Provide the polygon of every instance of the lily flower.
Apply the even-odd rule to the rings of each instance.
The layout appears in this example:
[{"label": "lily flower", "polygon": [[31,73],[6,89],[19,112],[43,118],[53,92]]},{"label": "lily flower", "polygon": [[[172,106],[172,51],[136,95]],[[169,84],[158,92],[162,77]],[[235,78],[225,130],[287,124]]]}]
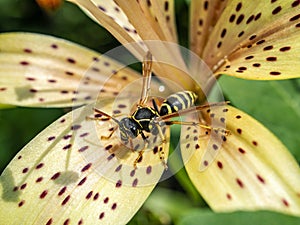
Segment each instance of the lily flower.
[{"label": "lily flower", "polygon": [[[136,170],[133,165],[139,152],[130,150],[130,146],[122,145],[112,119],[96,113],[93,121],[85,119],[94,113],[93,106],[111,116],[118,114],[128,114],[140,96],[141,84],[139,74],[110,58],[64,40],[43,35],[23,33],[0,34],[0,103],[32,107],[79,107],[56,121],[39,134],[18,153],[1,175],[0,191],[1,195],[0,216],[4,224],[124,224],[129,221],[149,196],[165,169],[159,156],[163,152],[167,160],[169,141],[154,143],[138,162]],[[109,31],[141,61],[148,51],[154,56],[153,71],[159,79],[171,81],[183,89],[195,92],[203,104],[206,100],[206,95],[222,74],[244,79],[261,80],[288,79],[298,77],[300,46],[300,1],[190,1],[190,49],[208,65],[212,72],[207,74],[196,73],[197,65],[189,69],[177,44],[174,8],[175,1],[72,0],[94,20]],[[300,216],[300,170],[298,164],[283,144],[259,122],[235,107],[227,106],[206,108],[201,110],[202,118],[209,127],[182,126],[180,142],[182,156],[190,179],[211,208],[218,213],[239,210],[270,210]],[[158,96],[161,83],[152,80],[150,93]],[[214,132],[213,127],[225,127],[231,133],[227,135]],[[193,122],[195,115],[186,115],[186,120]],[[166,93],[174,93],[172,87],[166,86]],[[78,106],[94,103],[96,98],[98,103],[82,107]],[[166,141],[170,130],[165,129]],[[194,78],[200,84],[195,86]]]}]

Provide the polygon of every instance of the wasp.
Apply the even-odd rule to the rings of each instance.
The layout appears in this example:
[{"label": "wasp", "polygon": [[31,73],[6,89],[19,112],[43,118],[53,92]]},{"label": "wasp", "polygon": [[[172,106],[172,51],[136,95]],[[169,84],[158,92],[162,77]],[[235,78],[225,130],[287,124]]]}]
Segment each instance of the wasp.
[{"label": "wasp", "polygon": [[[193,91],[183,91],[177,92],[169,96],[164,100],[159,108],[154,98],[152,101],[152,106],[147,105],[150,88],[152,65],[152,56],[150,52],[148,52],[143,61],[142,67],[143,83],[141,95],[140,99],[134,112],[130,115],[125,117],[120,120],[116,119],[116,116],[109,115],[98,109],[94,108],[94,111],[107,119],[113,120],[117,125],[113,129],[109,136],[102,136],[101,139],[109,139],[118,128],[120,132],[120,138],[123,143],[127,143],[136,138],[140,135],[145,143],[144,149],[138,151],[139,155],[134,162],[134,168],[137,169],[137,163],[141,160],[144,150],[148,145],[148,138],[145,133],[156,135],[160,135],[162,142],[166,142],[161,126],[165,125],[169,126],[175,124],[199,126],[211,130],[212,128],[203,124],[195,122],[177,121],[170,121],[170,119],[189,112],[200,110],[207,107],[219,105],[218,103],[193,107],[198,97]],[[159,154],[163,165],[167,168],[163,152]],[[91,119],[101,120],[101,118],[88,118]],[[222,132],[227,133],[227,131],[222,130]]]}]

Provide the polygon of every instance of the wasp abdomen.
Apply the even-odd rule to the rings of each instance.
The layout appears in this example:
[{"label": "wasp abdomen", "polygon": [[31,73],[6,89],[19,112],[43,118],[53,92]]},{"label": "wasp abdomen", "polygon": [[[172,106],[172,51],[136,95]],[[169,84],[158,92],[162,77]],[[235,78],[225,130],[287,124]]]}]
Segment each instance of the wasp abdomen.
[{"label": "wasp abdomen", "polygon": [[178,92],[171,95],[166,99],[164,101],[161,106],[160,111],[160,116],[166,115],[171,113],[176,112],[180,110],[189,108],[189,107],[193,106],[197,98],[197,96],[194,92],[188,91],[181,91],[183,92]]}]

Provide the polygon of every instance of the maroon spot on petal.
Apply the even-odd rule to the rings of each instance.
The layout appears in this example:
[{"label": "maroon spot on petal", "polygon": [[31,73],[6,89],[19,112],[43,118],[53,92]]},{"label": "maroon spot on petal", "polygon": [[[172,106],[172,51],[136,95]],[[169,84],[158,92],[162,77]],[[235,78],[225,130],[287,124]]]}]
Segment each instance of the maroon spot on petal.
[{"label": "maroon spot on petal", "polygon": [[15,192],[19,190],[18,186],[16,186],[13,188],[13,192]]},{"label": "maroon spot on petal", "polygon": [[56,49],[58,48],[58,45],[57,44],[53,44],[52,43],[51,48]]},{"label": "maroon spot on petal", "polygon": [[218,161],[217,164],[220,169],[223,169],[223,165],[222,162]]},{"label": "maroon spot on petal", "polygon": [[69,145],[65,145],[63,148],[63,150],[66,150],[71,148],[72,144],[67,144]]},{"label": "maroon spot on petal", "polygon": [[66,120],[64,118],[60,120],[60,123],[64,123]]},{"label": "maroon spot on petal", "polygon": [[51,83],[55,83],[58,82],[54,79],[49,79],[48,82]]},{"label": "maroon spot on petal", "polygon": [[291,6],[294,7],[298,6],[300,3],[300,1],[298,0],[297,0],[293,2]]},{"label": "maroon spot on petal", "polygon": [[286,46],[279,49],[281,52],[289,51],[291,48],[290,46]]},{"label": "maroon spot on petal", "polygon": [[67,61],[72,64],[75,64],[77,62],[72,58],[67,58]]},{"label": "maroon spot on petal", "polygon": [[22,173],[27,173],[29,170],[29,168],[24,168],[22,171]]},{"label": "maroon spot on petal", "polygon": [[254,20],[254,15],[252,15],[247,19],[246,24],[250,24],[248,23],[252,22],[253,18]]},{"label": "maroon spot on petal", "polygon": [[127,106],[123,104],[119,104],[118,107],[118,108],[122,109],[127,107]]},{"label": "maroon spot on petal", "polygon": [[90,199],[92,197],[93,193],[93,191],[91,191],[86,195],[86,199]]},{"label": "maroon spot on petal", "polygon": [[78,148],[78,152],[82,152],[86,151],[89,147],[90,146],[85,146],[81,147],[79,150]]},{"label": "maroon spot on petal", "polygon": [[130,172],[130,176],[133,177],[134,177],[135,173],[136,170],[134,169]]},{"label": "maroon spot on petal", "polygon": [[256,176],[259,181],[264,184],[265,184],[265,182],[264,178],[263,178],[259,175],[257,174]]},{"label": "maroon spot on petal", "polygon": [[20,160],[22,158],[21,154],[20,157],[19,155],[17,159]]},{"label": "maroon spot on petal", "polygon": [[238,34],[238,38],[239,37],[243,36],[244,32],[245,31],[242,31]]},{"label": "maroon spot on petal", "polygon": [[267,57],[266,60],[269,61],[277,61],[277,57]]},{"label": "maroon spot on petal", "polygon": [[26,188],[27,184],[28,183],[25,183],[20,186],[20,190],[24,190]]},{"label": "maroon spot on petal", "polygon": [[78,221],[78,225],[82,225],[83,223],[83,219],[81,219]]},{"label": "maroon spot on petal", "polygon": [[115,154],[110,154],[107,158],[108,162],[109,161],[115,157]]},{"label": "maroon spot on petal", "polygon": [[238,148],[239,152],[243,154],[247,153],[246,152],[244,149],[240,148]]},{"label": "maroon spot on petal", "polygon": [[244,186],[243,182],[238,178],[236,180],[237,183],[240,187],[241,188],[245,187]]},{"label": "maroon spot on petal", "polygon": [[290,17],[290,21],[294,21],[299,19],[300,18],[300,14],[299,14],[295,16],[291,18]]},{"label": "maroon spot on petal", "polygon": [[259,13],[255,16],[254,20],[256,21],[261,17],[261,13]]},{"label": "maroon spot on petal", "polygon": [[67,90],[61,90],[60,93],[63,94],[68,94],[70,92]]},{"label": "maroon spot on petal", "polygon": [[84,137],[88,135],[90,133],[86,132],[82,134],[81,133],[80,137]]},{"label": "maroon spot on petal", "polygon": [[227,192],[226,196],[228,200],[232,200],[232,196],[228,193]]},{"label": "maroon spot on petal", "polygon": [[254,67],[260,67],[262,65],[259,63],[255,63],[251,65]]},{"label": "maroon spot on petal", "polygon": [[81,180],[80,181],[78,184],[78,186],[80,186],[84,184],[86,182],[87,178],[88,177],[85,177]]},{"label": "maroon spot on petal", "polygon": [[120,180],[119,179],[116,183],[115,187],[118,188],[120,188],[122,185],[122,181]]},{"label": "maroon spot on petal", "polygon": [[47,140],[50,141],[54,140],[55,138],[55,136],[50,136],[50,138],[49,136]]},{"label": "maroon spot on petal", "polygon": [[234,22],[234,21],[236,17],[236,15],[234,14],[232,14],[229,19],[229,20],[230,23]]},{"label": "maroon spot on petal", "polygon": [[118,166],[115,170],[115,172],[119,172],[121,170],[122,166],[122,164],[118,165]]},{"label": "maroon spot on petal", "polygon": [[71,196],[70,195],[66,196],[66,198],[62,201],[61,205],[63,206],[63,205],[67,204],[67,203],[70,199]]},{"label": "maroon spot on petal", "polygon": [[47,221],[46,225],[51,225],[52,223],[52,218],[51,218]]},{"label": "maroon spot on petal", "polygon": [[258,45],[263,44],[265,41],[266,40],[260,40],[255,43]]},{"label": "maroon spot on petal", "polygon": [[282,203],[287,207],[289,207],[289,203],[286,199],[282,199]]},{"label": "maroon spot on petal", "polygon": [[58,196],[61,196],[66,192],[67,188],[65,185],[64,187],[62,187],[58,193]]},{"label": "maroon spot on petal", "polygon": [[69,225],[70,223],[70,219],[66,219],[63,224],[64,225]]},{"label": "maroon spot on petal", "polygon": [[35,81],[37,79],[32,77],[27,77],[26,80],[31,81]]},{"label": "maroon spot on petal", "polygon": [[281,74],[281,72],[276,71],[272,71],[271,70],[270,75],[275,75],[276,76]]},{"label": "maroon spot on petal", "polygon": [[81,128],[81,125],[73,125],[72,127],[71,125],[71,130],[77,130]]},{"label": "maroon spot on petal", "polygon": [[32,93],[34,93],[39,92],[35,89],[30,89],[28,90]]},{"label": "maroon spot on petal", "polygon": [[44,163],[39,163],[36,167],[36,169],[39,169],[43,167],[44,165]]},{"label": "maroon spot on petal", "polygon": [[136,187],[138,183],[138,179],[136,177],[132,183],[132,187]]},{"label": "maroon spot on petal", "polygon": [[32,50],[27,48],[26,48],[22,50],[26,53],[32,53]]},{"label": "maroon spot on petal", "polygon": [[150,164],[146,169],[146,174],[150,174],[152,171],[152,166]]},{"label": "maroon spot on petal", "polygon": [[84,166],[81,170],[81,172],[84,172],[91,168],[92,164],[93,163],[88,163],[88,164]]},{"label": "maroon spot on petal", "polygon": [[113,114],[116,114],[114,115],[119,114],[122,112],[119,110],[113,110]]},{"label": "maroon spot on petal", "polygon": [[73,136],[70,134],[63,136],[63,139],[66,140],[71,138]]},{"label": "maroon spot on petal", "polygon": [[195,149],[199,149],[200,147],[201,146],[197,143],[195,146]]},{"label": "maroon spot on petal", "polygon": [[187,150],[190,146],[190,143],[187,143],[186,146]]},{"label": "maroon spot on petal", "polygon": [[18,204],[18,207],[22,207],[25,203],[25,200],[21,200]]},{"label": "maroon spot on petal", "polygon": [[42,181],[43,179],[43,177],[38,177],[35,182],[38,183]]},{"label": "maroon spot on petal", "polygon": [[69,71],[65,71],[66,76],[67,75],[72,76],[74,75],[74,73]]},{"label": "maroon spot on petal", "polygon": [[245,60],[249,60],[254,58],[255,57],[251,55],[246,57],[245,56]]},{"label": "maroon spot on petal", "polygon": [[99,193],[98,192],[94,195],[93,200],[96,201],[99,197]]},{"label": "maroon spot on petal", "polygon": [[107,197],[102,201],[106,204],[109,202],[109,197]]},{"label": "maroon spot on petal", "polygon": [[267,46],[262,49],[265,51],[267,51],[273,49],[273,46]]},{"label": "maroon spot on petal", "polygon": [[238,25],[243,21],[244,17],[244,16],[242,13],[237,19],[236,24]]},{"label": "maroon spot on petal", "polygon": [[93,61],[98,62],[99,60],[99,58],[95,56],[95,57],[92,58]]},{"label": "maroon spot on petal", "polygon": [[50,179],[52,180],[56,180],[58,177],[59,179],[60,173],[61,172],[58,172],[54,174]]},{"label": "maroon spot on petal", "polygon": [[212,145],[212,146],[214,150],[218,150],[218,146],[215,144]]},{"label": "maroon spot on petal", "polygon": [[237,133],[240,134],[242,133],[242,129],[238,128],[237,129]]},{"label": "maroon spot on petal", "polygon": [[249,40],[252,40],[256,38],[256,37],[255,33],[253,36],[252,34],[249,38]]},{"label": "maroon spot on petal", "polygon": [[0,92],[7,90],[7,88],[3,87],[1,89],[0,87]]},{"label": "maroon spot on petal", "polygon": [[100,220],[104,218],[105,214],[104,212],[101,212],[99,216],[99,218]]},{"label": "maroon spot on petal", "polygon": [[23,66],[28,66],[30,63],[26,61],[22,61],[19,63]]},{"label": "maroon spot on petal", "polygon": [[110,144],[106,146],[105,149],[107,151],[109,150],[114,146]]},{"label": "maroon spot on petal", "polygon": [[117,208],[117,203],[113,203],[111,209],[114,210]]},{"label": "maroon spot on petal", "polygon": [[280,6],[279,6],[275,8],[272,12],[273,15],[275,15],[281,11],[282,7]]},{"label": "maroon spot on petal", "polygon": [[252,141],[252,143],[255,147],[256,146],[259,144],[255,141]]},{"label": "maroon spot on petal", "polygon": [[203,163],[203,164],[206,168],[208,165],[208,161],[206,159]]},{"label": "maroon spot on petal", "polygon": [[45,198],[48,193],[48,190],[44,190],[40,195],[39,197],[42,199]]}]

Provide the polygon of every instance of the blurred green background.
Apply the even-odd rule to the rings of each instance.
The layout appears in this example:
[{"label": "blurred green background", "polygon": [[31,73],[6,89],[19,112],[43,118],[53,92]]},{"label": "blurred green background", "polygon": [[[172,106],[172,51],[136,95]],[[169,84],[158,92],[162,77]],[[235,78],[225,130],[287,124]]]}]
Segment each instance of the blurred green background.
[{"label": "blurred green background", "polygon": [[[299,136],[300,124],[300,79],[267,82],[239,80],[235,78],[221,77],[220,82],[225,96],[234,105],[248,113],[261,122],[279,137],[294,155],[298,162],[300,162],[300,140]],[[56,12],[46,12],[39,7],[34,0],[0,0],[0,32],[24,31],[48,34],[67,39],[103,53],[119,45],[117,41],[105,30],[91,20],[74,5],[65,2]],[[189,181],[183,169],[174,177],[160,184],[155,190],[151,197],[131,222],[131,224],[189,224],[193,221],[197,221],[197,224],[220,224],[217,222],[235,221],[230,224],[236,224],[241,220],[249,221],[246,219],[252,217],[254,222],[259,221],[263,218],[273,224],[296,224],[297,218],[265,212],[257,214],[251,213],[216,214],[211,212]],[[0,170],[2,171],[18,151],[35,136],[46,127],[70,109],[42,109],[20,108],[7,108],[0,110]],[[188,8],[185,0],[177,0],[176,5],[176,13],[181,15],[177,17],[179,37],[181,44],[187,47]],[[202,208],[200,212],[195,212],[195,206]]]}]

